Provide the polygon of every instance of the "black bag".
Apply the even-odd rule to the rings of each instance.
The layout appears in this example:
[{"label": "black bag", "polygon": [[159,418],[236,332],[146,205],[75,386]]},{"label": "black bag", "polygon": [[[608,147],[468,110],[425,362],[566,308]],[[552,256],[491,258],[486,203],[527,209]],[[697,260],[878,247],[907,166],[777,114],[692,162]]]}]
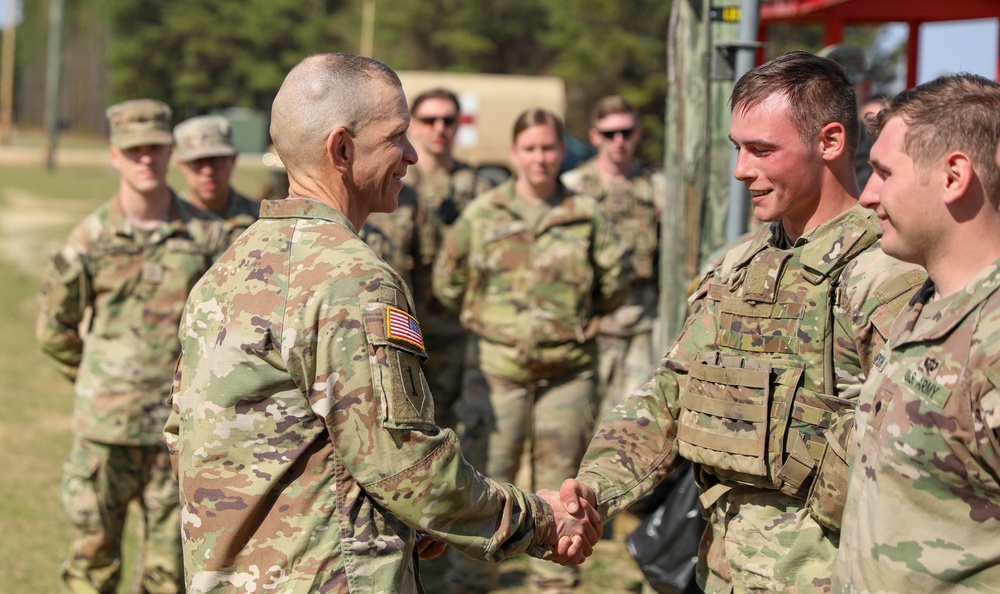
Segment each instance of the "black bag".
[{"label": "black bag", "polygon": [[645,497],[636,502],[628,511],[645,517],[641,524],[625,540],[630,554],[640,567],[648,583],[660,594],[701,591],[694,585],[699,543],[706,526],[702,515],[692,465],[686,462]]}]

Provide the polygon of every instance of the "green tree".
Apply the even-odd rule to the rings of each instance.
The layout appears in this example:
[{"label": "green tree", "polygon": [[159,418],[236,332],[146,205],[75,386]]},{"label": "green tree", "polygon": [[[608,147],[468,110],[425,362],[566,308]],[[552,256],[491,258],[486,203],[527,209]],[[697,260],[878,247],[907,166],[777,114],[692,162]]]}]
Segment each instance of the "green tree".
[{"label": "green tree", "polygon": [[337,0],[246,0],[240,3],[226,0],[104,0],[114,37],[109,58],[114,67],[114,87],[117,98],[144,96],[160,98],[171,104],[181,118],[224,106],[239,106],[267,109],[287,70],[306,55],[321,51],[352,51],[346,46],[344,36],[335,26],[337,14],[344,10],[344,2]]}]

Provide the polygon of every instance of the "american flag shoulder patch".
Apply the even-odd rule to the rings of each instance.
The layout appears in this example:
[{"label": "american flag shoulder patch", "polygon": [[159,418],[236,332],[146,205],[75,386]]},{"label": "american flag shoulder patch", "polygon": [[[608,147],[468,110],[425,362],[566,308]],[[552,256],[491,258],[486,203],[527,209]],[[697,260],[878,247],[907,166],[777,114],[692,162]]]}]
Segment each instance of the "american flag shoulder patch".
[{"label": "american flag shoulder patch", "polygon": [[386,306],[386,337],[391,340],[399,340],[423,350],[425,349],[423,340],[419,324],[416,319],[408,314],[404,311],[392,306]]}]

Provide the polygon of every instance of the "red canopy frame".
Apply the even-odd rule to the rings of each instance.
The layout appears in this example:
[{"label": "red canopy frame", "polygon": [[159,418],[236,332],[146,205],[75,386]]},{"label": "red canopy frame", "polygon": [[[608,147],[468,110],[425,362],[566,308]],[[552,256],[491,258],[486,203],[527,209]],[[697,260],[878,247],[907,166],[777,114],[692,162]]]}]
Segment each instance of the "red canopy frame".
[{"label": "red canopy frame", "polygon": [[[768,26],[779,23],[818,23],[824,25],[824,46],[842,42],[844,26],[851,24],[902,22],[908,24],[909,30],[906,53],[907,59],[907,76],[906,83],[908,88],[916,85],[917,59],[920,41],[919,31],[921,23],[991,18],[1000,18],[1000,0],[896,0],[762,0],[758,39],[766,42]],[[998,63],[996,79],[1000,80],[1000,63]]]}]

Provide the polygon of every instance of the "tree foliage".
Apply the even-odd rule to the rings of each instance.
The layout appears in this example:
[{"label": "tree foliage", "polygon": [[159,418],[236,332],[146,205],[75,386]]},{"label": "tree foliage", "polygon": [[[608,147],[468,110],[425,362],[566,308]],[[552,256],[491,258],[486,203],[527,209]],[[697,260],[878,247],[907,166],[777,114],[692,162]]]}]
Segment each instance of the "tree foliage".
[{"label": "tree foliage", "polygon": [[[411,69],[560,76],[566,81],[568,101],[567,124],[580,135],[587,129],[590,104],[607,93],[622,93],[641,109],[646,130],[645,156],[657,165],[662,153],[663,104],[666,95],[665,44],[670,0],[579,0],[571,3],[563,0],[377,0],[374,56],[397,69]],[[363,0],[78,0],[96,6],[107,25],[107,55],[92,58],[106,61],[112,86],[105,102],[140,96],[159,98],[173,105],[178,119],[232,105],[267,111],[285,73],[304,56],[321,51],[358,52]]]},{"label": "tree foliage", "polygon": [[143,96],[160,98],[170,103],[182,117],[225,106],[237,106],[267,109],[288,68],[308,54],[331,49],[344,50],[344,36],[337,30],[335,17],[344,10],[345,2],[337,0],[157,0],[102,0],[111,27],[113,39],[108,60],[112,68],[116,98]]},{"label": "tree foliage", "polygon": [[[605,94],[620,93],[639,107],[646,134],[640,150],[644,160],[657,166],[662,156],[664,104],[667,89],[665,48],[671,0],[359,0],[76,0],[67,3],[66,50],[74,55],[64,67],[64,115],[71,125],[103,133],[103,105],[130,97],[149,96],[169,102],[180,119],[231,105],[267,111],[287,70],[308,54],[326,51],[359,52],[363,2],[376,2],[374,56],[395,68],[471,72],[550,75],[562,77],[567,87],[567,125],[580,136],[586,132],[590,105]],[[24,122],[40,121],[48,1],[30,0],[24,3],[25,18],[18,39],[19,115]],[[845,30],[845,41],[868,49],[870,72],[876,90],[890,89],[902,49],[884,50],[876,43],[881,27],[861,26]],[[822,43],[821,27],[786,26],[770,28],[768,56],[794,49],[820,50]]]}]

